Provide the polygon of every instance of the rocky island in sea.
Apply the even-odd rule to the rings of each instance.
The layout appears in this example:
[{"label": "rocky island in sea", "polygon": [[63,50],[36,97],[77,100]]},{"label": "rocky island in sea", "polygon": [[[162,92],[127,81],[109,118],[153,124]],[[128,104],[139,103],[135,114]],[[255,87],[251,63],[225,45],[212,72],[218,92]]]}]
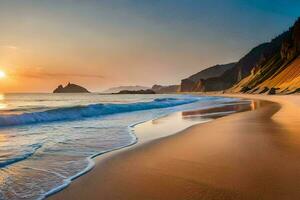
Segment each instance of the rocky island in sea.
[{"label": "rocky island in sea", "polygon": [[145,90],[123,90],[117,93],[112,93],[115,94],[156,94],[153,90],[149,89]]},{"label": "rocky island in sea", "polygon": [[136,86],[122,86],[114,87],[104,90],[103,93],[117,93],[121,91],[127,90],[131,91],[144,90],[150,89],[150,87],[144,86],[134,85]]},{"label": "rocky island in sea", "polygon": [[73,84],[69,82],[65,87],[63,85],[59,85],[53,92],[54,93],[90,93],[87,89],[81,86],[74,84]]}]

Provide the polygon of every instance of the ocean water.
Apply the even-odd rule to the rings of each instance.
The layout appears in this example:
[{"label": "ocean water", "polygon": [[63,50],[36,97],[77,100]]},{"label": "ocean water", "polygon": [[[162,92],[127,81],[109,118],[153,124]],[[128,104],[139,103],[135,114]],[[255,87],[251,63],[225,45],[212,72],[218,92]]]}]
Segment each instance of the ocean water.
[{"label": "ocean water", "polygon": [[182,95],[114,95],[92,94],[2,94],[0,98],[0,199],[42,199],[66,186],[75,178],[90,170],[94,164],[92,158],[98,155],[136,143],[138,138],[131,131],[131,127],[136,124],[177,112],[203,108],[217,107],[230,103],[235,104],[237,99],[229,98]]}]

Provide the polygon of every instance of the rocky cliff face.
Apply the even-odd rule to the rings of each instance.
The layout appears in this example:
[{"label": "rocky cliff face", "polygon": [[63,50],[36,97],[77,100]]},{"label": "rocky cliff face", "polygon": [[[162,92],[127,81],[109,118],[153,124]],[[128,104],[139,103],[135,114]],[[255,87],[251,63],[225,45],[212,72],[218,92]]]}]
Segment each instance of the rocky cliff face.
[{"label": "rocky cliff face", "polygon": [[[269,42],[261,44],[254,48],[237,62],[234,66],[217,76],[201,79],[194,80],[190,78],[182,80],[181,85],[182,91],[192,92],[203,91],[217,91],[224,90],[238,92],[246,92],[250,93],[257,92],[268,92],[272,93],[285,92],[292,92],[292,90],[296,90],[298,86],[297,77],[299,76],[298,71],[300,60],[299,62],[300,44],[300,17],[294,25],[287,31],[281,34]],[[288,82],[294,86],[285,85]]]},{"label": "rocky cliff face", "polygon": [[281,58],[284,60],[290,60],[294,58],[299,54],[300,50],[300,17],[289,31],[286,37],[282,43],[280,54],[281,54]]},{"label": "rocky cliff face", "polygon": [[250,75],[253,70],[266,62],[271,58],[278,52],[280,51],[281,45],[284,39],[288,33],[285,32],[268,43],[264,43],[254,48],[237,62],[234,67],[224,72],[221,76],[213,78],[206,80],[206,91],[214,91],[225,90],[230,88],[234,85],[239,82],[246,77]]},{"label": "rocky cliff face", "polygon": [[236,63],[227,63],[229,64],[215,65],[213,66],[203,70],[189,77],[188,79],[193,80],[195,82],[200,80],[203,79],[203,80],[206,79],[220,76],[221,75],[226,71],[232,68]]},{"label": "rocky cliff face", "polygon": [[206,85],[206,80],[220,76],[226,71],[231,69],[231,68],[235,66],[236,63],[230,63],[228,64],[220,65],[216,65],[208,68],[197,73],[181,81],[180,90],[182,92],[197,92],[206,91],[207,89]]},{"label": "rocky cliff face", "polygon": [[237,92],[252,93],[265,93],[272,94],[281,93],[286,94],[291,93],[298,92],[300,87],[300,21],[300,17],[296,22],[293,27],[283,34],[278,37],[277,38],[279,48],[278,48],[254,67],[251,74],[242,80],[232,87],[229,91]]},{"label": "rocky cliff face", "polygon": [[153,85],[151,89],[156,93],[159,94],[174,93],[178,92],[180,87],[178,86],[180,85],[170,85],[166,86],[158,85]]},{"label": "rocky cliff face", "polygon": [[83,87],[75,84],[67,83],[69,84],[64,87],[61,85],[60,85],[52,92],[55,93],[89,93],[89,91]]},{"label": "rocky cliff face", "polygon": [[187,78],[188,79],[185,79],[181,80],[181,84],[180,89],[181,92],[192,92],[194,91],[195,83],[196,85],[195,81],[191,80]]}]

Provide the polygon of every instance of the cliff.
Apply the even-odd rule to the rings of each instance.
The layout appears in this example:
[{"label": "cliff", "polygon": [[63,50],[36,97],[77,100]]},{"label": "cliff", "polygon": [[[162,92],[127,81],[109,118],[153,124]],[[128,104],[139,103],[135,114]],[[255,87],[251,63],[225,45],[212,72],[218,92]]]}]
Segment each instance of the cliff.
[{"label": "cliff", "polygon": [[55,93],[89,93],[89,91],[83,87],[75,84],[67,83],[69,84],[64,87],[61,85],[60,85],[52,92]]},{"label": "cliff", "polygon": [[210,77],[204,77],[198,76],[206,70],[199,72],[197,78],[196,74],[186,79],[182,80],[181,85],[181,91],[186,92],[194,92],[221,91],[234,92],[257,93],[266,93],[270,94],[283,93],[294,93],[300,91],[300,60],[299,56],[300,52],[300,17],[289,30],[281,34],[269,42],[258,45],[250,51],[237,62],[230,67],[221,74]]},{"label": "cliff", "polygon": [[217,65],[210,67],[195,74],[181,81],[180,90],[182,92],[194,92],[207,91],[207,88],[205,87],[206,83],[205,85],[206,80],[211,79],[213,79],[220,76],[225,72],[235,66],[236,63],[228,63],[230,64]]},{"label": "cliff", "polygon": [[291,28],[286,32],[280,36],[281,38],[279,48],[271,54],[268,59],[264,59],[262,62],[255,66],[253,68],[249,76],[246,77],[235,85],[227,91],[236,92],[253,93],[257,93],[278,94],[276,93],[288,94],[298,92],[300,92],[300,17]]},{"label": "cliff", "polygon": [[173,93],[179,92],[180,86],[178,85],[170,85],[166,86],[158,85],[153,85],[151,89],[156,93],[158,94],[162,94]]}]

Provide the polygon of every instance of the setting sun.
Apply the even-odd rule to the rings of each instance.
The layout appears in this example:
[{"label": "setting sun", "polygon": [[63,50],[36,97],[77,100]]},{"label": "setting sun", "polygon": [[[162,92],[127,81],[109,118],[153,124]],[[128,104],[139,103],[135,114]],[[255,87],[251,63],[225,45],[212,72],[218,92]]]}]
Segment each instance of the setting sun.
[{"label": "setting sun", "polygon": [[5,78],[6,77],[6,73],[4,71],[0,70],[0,78]]}]

